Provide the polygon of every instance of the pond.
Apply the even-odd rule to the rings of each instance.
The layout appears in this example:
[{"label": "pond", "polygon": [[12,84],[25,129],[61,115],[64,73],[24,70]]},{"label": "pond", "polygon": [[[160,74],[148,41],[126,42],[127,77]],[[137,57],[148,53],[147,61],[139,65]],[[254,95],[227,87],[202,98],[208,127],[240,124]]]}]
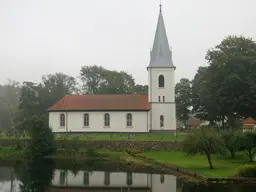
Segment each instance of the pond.
[{"label": "pond", "polygon": [[185,181],[176,177],[176,176],[163,173],[153,173],[150,169],[149,172],[140,170],[135,168],[118,166],[114,164],[102,162],[94,163],[93,161],[83,164],[73,161],[61,161],[41,160],[34,162],[5,162],[0,165],[0,191],[3,192],[70,192],[148,192],[197,192],[201,191],[214,192],[222,192],[255,191],[255,186],[251,185],[213,185],[197,184]]}]

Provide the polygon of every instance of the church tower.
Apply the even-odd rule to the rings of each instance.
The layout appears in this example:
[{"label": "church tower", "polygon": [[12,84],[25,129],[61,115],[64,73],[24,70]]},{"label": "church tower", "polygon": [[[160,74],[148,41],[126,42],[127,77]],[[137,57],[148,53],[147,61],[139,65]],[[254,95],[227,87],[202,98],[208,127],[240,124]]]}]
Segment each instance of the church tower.
[{"label": "church tower", "polygon": [[172,51],[170,50],[167,36],[163,19],[162,12],[162,5],[160,5],[160,9],[157,26],[154,39],[153,47],[150,53],[150,62],[147,68],[148,72],[149,88],[148,99],[151,106],[149,127],[151,131],[176,131],[176,116],[175,95],[174,72],[176,67],[174,65],[172,59]]}]

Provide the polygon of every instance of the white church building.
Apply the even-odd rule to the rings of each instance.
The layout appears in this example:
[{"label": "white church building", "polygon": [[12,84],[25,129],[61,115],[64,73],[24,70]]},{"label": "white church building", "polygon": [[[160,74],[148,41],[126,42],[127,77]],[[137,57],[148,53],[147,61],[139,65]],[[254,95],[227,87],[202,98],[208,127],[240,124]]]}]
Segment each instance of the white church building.
[{"label": "white church building", "polygon": [[160,9],[157,26],[154,39],[153,47],[150,53],[150,61],[147,67],[148,77],[148,94],[122,94],[106,95],[102,94],[98,95],[68,95],[64,97],[48,109],[49,115],[49,125],[53,132],[59,133],[64,132],[138,132],[171,131],[176,131],[176,118],[174,72],[176,68],[173,63],[172,58],[172,52],[170,49],[164,23],[162,13],[161,4]]}]

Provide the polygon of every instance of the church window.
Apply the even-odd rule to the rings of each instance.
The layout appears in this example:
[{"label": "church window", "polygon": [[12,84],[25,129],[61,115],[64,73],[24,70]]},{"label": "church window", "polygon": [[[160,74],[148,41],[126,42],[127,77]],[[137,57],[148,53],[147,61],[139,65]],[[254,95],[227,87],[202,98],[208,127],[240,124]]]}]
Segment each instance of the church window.
[{"label": "church window", "polygon": [[60,171],[59,183],[60,185],[64,185],[66,180],[66,172],[62,170],[63,171]]},{"label": "church window", "polygon": [[106,185],[110,185],[110,172],[105,172],[104,179],[104,184]]},{"label": "church window", "polygon": [[158,101],[160,102],[161,101],[161,97],[159,95],[158,97]]},{"label": "church window", "polygon": [[162,75],[161,74],[158,78],[158,87],[164,87],[164,76]]},{"label": "church window", "polygon": [[84,172],[84,185],[89,185],[89,172]]},{"label": "church window", "polygon": [[132,125],[132,114],[130,113],[129,112],[126,116],[127,119],[126,120],[127,127],[131,127]]},{"label": "church window", "polygon": [[160,127],[164,127],[164,116],[162,114],[160,117]]},{"label": "church window", "polygon": [[104,125],[105,127],[109,127],[110,125],[110,116],[107,112],[105,115],[104,113]]},{"label": "church window", "polygon": [[160,177],[160,182],[163,183],[164,183],[165,176],[163,175],[165,174],[161,174]]},{"label": "church window", "polygon": [[127,185],[132,185],[132,173],[130,172],[128,173],[127,174]]},{"label": "church window", "polygon": [[62,114],[60,116],[60,127],[65,127],[65,116],[66,115]]},{"label": "church window", "polygon": [[89,125],[89,114],[85,113],[87,114],[84,114],[84,127],[88,127]]},{"label": "church window", "polygon": [[163,96],[163,102],[165,102],[165,96]]}]

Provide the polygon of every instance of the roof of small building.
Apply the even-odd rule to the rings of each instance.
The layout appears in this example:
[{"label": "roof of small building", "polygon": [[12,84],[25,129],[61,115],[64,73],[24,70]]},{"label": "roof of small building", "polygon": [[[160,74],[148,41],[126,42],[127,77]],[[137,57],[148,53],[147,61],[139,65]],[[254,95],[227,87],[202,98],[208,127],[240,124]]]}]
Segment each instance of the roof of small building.
[{"label": "roof of small building", "polygon": [[68,95],[64,97],[55,104],[49,108],[48,107],[48,111],[105,111],[103,110],[112,111],[146,111],[150,110],[150,106],[148,102],[148,95],[144,94],[101,94],[95,95],[91,94],[87,94],[85,95]]},{"label": "roof of small building", "polygon": [[197,119],[189,119],[186,124],[186,125],[193,126],[197,126],[204,122],[203,120]]},{"label": "roof of small building", "polygon": [[256,120],[255,120],[251,117],[248,118],[243,121],[243,124],[256,124]]}]

